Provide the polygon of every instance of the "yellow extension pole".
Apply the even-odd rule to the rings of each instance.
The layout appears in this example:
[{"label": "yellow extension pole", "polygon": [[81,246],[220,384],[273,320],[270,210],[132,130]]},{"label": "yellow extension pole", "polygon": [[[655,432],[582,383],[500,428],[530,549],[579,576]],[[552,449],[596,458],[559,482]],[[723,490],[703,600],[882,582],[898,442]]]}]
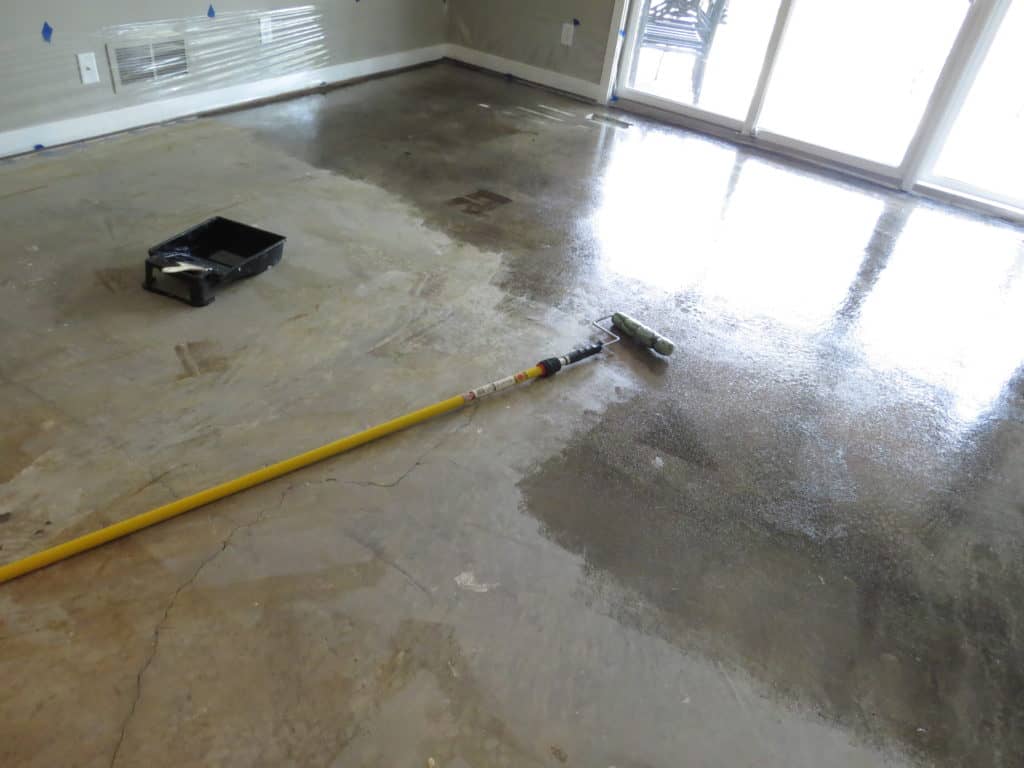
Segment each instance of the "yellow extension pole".
[{"label": "yellow extension pole", "polygon": [[407,414],[204,490],[181,499],[158,507],[0,567],[0,584],[4,583],[203,506],[348,451],[370,442],[457,409],[482,397],[544,375],[546,370],[541,364],[527,370]]}]

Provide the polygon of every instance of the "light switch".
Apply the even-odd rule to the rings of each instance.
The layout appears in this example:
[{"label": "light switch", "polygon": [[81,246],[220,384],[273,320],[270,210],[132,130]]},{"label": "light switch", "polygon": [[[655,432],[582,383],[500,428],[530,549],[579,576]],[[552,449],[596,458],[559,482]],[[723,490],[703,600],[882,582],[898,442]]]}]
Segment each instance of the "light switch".
[{"label": "light switch", "polygon": [[261,44],[267,44],[273,42],[273,23],[272,18],[269,14],[265,16],[261,16],[259,20],[260,24],[260,38]]},{"label": "light switch", "polygon": [[575,26],[573,22],[567,22],[562,24],[561,44],[565,46],[573,46]]},{"label": "light switch", "polygon": [[77,54],[77,57],[81,80],[83,85],[95,84],[100,82],[100,78],[95,53],[91,52]]}]

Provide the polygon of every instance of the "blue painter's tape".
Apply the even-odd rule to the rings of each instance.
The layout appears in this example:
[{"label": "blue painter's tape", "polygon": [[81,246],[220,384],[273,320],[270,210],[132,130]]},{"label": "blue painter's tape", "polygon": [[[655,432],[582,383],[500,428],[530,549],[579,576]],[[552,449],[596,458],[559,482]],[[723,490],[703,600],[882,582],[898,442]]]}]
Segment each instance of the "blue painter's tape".
[{"label": "blue painter's tape", "polygon": [[619,100],[619,98],[618,96],[613,94],[610,98],[611,103],[612,102],[615,102]]},{"label": "blue painter's tape", "polygon": [[210,5],[207,14],[208,18],[215,18],[216,14],[216,12],[213,5],[211,3]]},{"label": "blue painter's tape", "polygon": [[46,148],[45,147],[45,146],[41,144],[37,144],[33,147],[35,151],[40,151]]},{"label": "blue painter's tape", "polygon": [[54,29],[48,22],[44,22],[41,33],[42,37],[45,42],[49,43],[51,42]]},{"label": "blue painter's tape", "polygon": [[580,20],[578,18],[574,18],[573,21],[573,25],[576,26],[580,26],[581,24]]},{"label": "blue painter's tape", "polygon": [[624,29],[620,29],[619,32],[619,36],[623,38],[626,36],[626,30]]}]

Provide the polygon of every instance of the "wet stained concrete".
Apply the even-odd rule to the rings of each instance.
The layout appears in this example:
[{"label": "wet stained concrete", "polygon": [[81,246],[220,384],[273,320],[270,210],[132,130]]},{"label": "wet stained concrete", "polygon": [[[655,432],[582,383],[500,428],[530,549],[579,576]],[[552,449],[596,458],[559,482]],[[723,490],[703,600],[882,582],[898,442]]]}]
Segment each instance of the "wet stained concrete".
[{"label": "wet stained concrete", "polygon": [[[6,260],[0,266],[0,395],[0,557],[5,561],[566,350],[589,335],[584,320],[618,308],[633,312],[678,342],[671,360],[619,344],[598,360],[0,588],[0,763],[15,765],[426,765],[768,766],[1016,766],[1024,753],[1024,378],[1018,334],[1024,320],[1024,249],[1020,230],[762,156],[616,111],[629,128],[589,119],[593,106],[446,63],[317,95],[46,154],[0,166]],[[145,248],[212,214],[230,215],[290,236],[282,265],[196,311],[138,290]]]}]

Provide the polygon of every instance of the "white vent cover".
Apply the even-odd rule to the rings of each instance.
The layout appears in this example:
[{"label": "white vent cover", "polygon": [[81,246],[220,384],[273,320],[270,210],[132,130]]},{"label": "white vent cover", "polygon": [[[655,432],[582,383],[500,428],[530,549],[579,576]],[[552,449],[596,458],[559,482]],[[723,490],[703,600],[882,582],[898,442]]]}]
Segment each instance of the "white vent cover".
[{"label": "white vent cover", "polygon": [[154,82],[187,75],[190,71],[185,42],[182,38],[134,44],[106,45],[111,68],[113,81],[117,90],[138,84]]}]

